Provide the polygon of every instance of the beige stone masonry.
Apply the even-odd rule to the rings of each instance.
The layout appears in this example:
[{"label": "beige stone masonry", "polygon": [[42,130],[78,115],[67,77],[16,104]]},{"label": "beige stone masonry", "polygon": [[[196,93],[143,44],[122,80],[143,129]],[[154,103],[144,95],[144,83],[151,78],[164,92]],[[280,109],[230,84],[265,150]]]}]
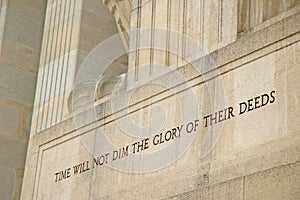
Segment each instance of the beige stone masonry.
[{"label": "beige stone masonry", "polygon": [[[300,153],[299,120],[296,114],[300,112],[297,98],[300,94],[299,83],[300,44],[299,27],[300,14],[298,12],[263,28],[249,32],[227,45],[210,54],[217,68],[212,71],[206,64],[208,56],[196,60],[156,79],[156,81],[170,82],[179,71],[184,76],[185,82],[168,85],[174,93],[158,85],[144,85],[132,95],[129,102],[130,90],[113,99],[103,102],[77,115],[31,137],[21,199],[78,199],[79,194],[82,199],[234,199],[296,199],[300,198],[299,187],[299,167]],[[96,140],[88,147],[83,138],[98,128],[117,148],[131,144],[138,139],[130,135],[116,122],[128,117],[139,127],[144,127],[149,124],[150,110],[158,106],[166,111],[166,122],[160,127],[164,130],[177,126],[182,122],[181,116],[183,111],[180,107],[189,108],[191,98],[186,98],[181,103],[176,97],[186,96],[193,91],[197,99],[200,124],[199,129],[194,133],[195,137],[193,142],[177,160],[157,171],[141,174],[122,172],[103,165],[55,183],[55,173],[80,163],[93,158],[89,151],[95,147],[101,148],[105,151],[111,151],[109,144]],[[222,109],[224,105],[234,107],[235,117],[224,121],[221,133],[212,151],[202,159],[200,154],[202,143],[208,130],[203,120],[204,116]],[[275,91],[276,101],[264,107],[239,115],[239,104],[264,93],[269,93]],[[142,158],[149,152],[155,152],[165,148],[166,144],[153,147],[139,155],[139,162],[129,157],[119,161],[126,170],[142,170],[153,164]],[[217,85],[209,90],[208,86],[221,79],[225,92],[223,97],[218,91]],[[184,134],[173,143],[178,145],[170,150],[180,153],[180,142],[188,135]],[[96,114],[94,121],[84,121],[90,112]],[[152,137],[157,127],[155,126],[145,130]],[[161,161],[172,159],[162,154],[158,157]],[[79,127],[76,118],[80,116],[82,120]],[[183,83],[188,83],[190,87],[186,89]],[[211,93],[214,99],[209,98]]]}]

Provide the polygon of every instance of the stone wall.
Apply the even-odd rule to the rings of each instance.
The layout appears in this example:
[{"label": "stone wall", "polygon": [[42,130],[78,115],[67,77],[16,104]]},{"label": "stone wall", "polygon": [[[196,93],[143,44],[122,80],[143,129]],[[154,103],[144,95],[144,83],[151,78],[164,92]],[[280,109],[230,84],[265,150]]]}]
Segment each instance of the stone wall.
[{"label": "stone wall", "polygon": [[1,154],[0,159],[0,199],[19,199],[21,188],[24,170],[27,147],[29,136],[31,119],[34,97],[38,67],[44,19],[45,2],[37,0],[26,0],[22,1],[16,0],[1,0],[0,3],[0,150]]},{"label": "stone wall", "polygon": [[[238,17],[234,14],[224,15],[225,23],[232,24],[224,28],[234,29],[233,36],[226,34],[226,44],[218,46],[220,29],[211,28],[205,37],[217,37],[207,40],[207,44],[212,45],[209,54],[175,67],[177,69],[153,78],[150,83],[133,84],[143,78],[147,79],[150,74],[133,73],[132,80],[128,76],[129,86],[126,91],[101,102],[96,102],[94,106],[58,124],[31,137],[28,150],[25,176],[21,199],[89,199],[250,199],[300,199],[299,148],[299,105],[298,96],[300,95],[299,84],[300,14],[298,5],[277,18],[272,18],[239,36],[237,27]],[[132,1],[131,28],[152,24],[149,19],[156,19],[161,26],[172,26],[161,15],[169,15],[165,11],[173,8],[169,1],[141,1]],[[129,69],[137,70],[141,62],[150,63],[151,48],[149,52],[133,52],[129,57]],[[219,6],[211,1],[210,6],[204,9],[206,14],[221,11],[212,7]],[[152,18],[148,17],[148,12],[154,5],[160,8]],[[196,8],[189,4],[197,1],[180,1],[180,5],[192,9]],[[132,36],[134,42],[144,41],[137,31],[136,36]],[[214,26],[218,25],[209,20],[204,23]],[[238,5],[227,6],[237,11]],[[186,21],[182,24],[187,27],[192,24]],[[232,1],[219,1],[225,5]],[[200,37],[197,32],[191,36]],[[182,12],[186,9],[177,9]]]}]

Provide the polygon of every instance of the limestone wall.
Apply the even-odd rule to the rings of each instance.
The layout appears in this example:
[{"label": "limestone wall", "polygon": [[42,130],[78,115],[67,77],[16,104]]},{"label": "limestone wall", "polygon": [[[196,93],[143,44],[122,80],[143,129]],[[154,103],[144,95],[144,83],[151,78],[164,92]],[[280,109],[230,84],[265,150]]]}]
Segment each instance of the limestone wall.
[{"label": "limestone wall", "polygon": [[[256,29],[249,31],[210,54],[178,68],[148,83],[124,92],[92,107],[53,127],[32,136],[30,140],[25,176],[21,199],[96,199],[250,199],[300,199],[299,130],[299,69],[300,55],[299,30],[300,13],[298,7],[277,21],[268,21]],[[139,12],[143,20],[143,12],[133,8],[131,12]],[[138,59],[130,57],[129,63]],[[132,16],[132,24],[135,24],[135,16]],[[154,4],[146,3],[143,8]],[[161,9],[170,8],[166,6]]]},{"label": "limestone wall", "polygon": [[[143,33],[143,31],[137,31],[135,35],[131,34],[131,41],[130,50],[132,51],[129,57],[129,68],[132,73],[129,73],[129,85],[137,85],[146,79],[148,80],[161,74],[160,70],[156,69],[158,65],[170,66],[173,70],[187,63],[187,58],[193,57],[193,59],[199,58],[204,53],[210,53],[236,40],[237,32],[237,6],[236,1],[222,1],[216,0],[212,1],[194,0],[177,0],[173,1],[169,0],[160,1],[134,0],[131,7],[131,29],[145,29],[149,28],[158,29],[167,29],[166,33],[160,33],[150,29],[149,33]],[[192,51],[185,36],[199,44],[197,51]],[[140,65],[148,65],[141,69]],[[175,32],[179,35],[174,35]]]},{"label": "limestone wall", "polygon": [[[158,66],[167,66],[171,69],[175,69],[185,64],[206,54],[210,53],[235,41],[246,32],[260,29],[284,18],[297,11],[296,7],[299,5],[299,1],[283,0],[241,0],[237,1],[231,0],[214,0],[210,1],[198,0],[164,0],[160,1],[154,0],[133,0],[131,3],[131,30],[138,29],[130,34],[128,84],[130,88],[141,85],[147,81],[164,74]],[[193,49],[187,40],[191,40],[198,44],[197,49]],[[166,32],[159,31],[160,29],[167,30]]]},{"label": "limestone wall", "polygon": [[34,97],[38,67],[44,19],[45,2],[37,0],[1,0],[0,3],[0,154],[0,199],[19,199],[23,177],[28,140],[29,136],[31,119]]}]

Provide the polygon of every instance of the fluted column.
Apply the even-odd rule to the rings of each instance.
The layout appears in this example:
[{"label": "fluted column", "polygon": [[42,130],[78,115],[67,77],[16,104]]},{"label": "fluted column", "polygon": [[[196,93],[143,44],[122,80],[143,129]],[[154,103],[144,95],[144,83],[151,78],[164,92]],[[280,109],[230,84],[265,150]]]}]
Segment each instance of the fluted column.
[{"label": "fluted column", "polygon": [[117,33],[117,28],[113,17],[109,12],[105,5],[99,0],[47,0],[47,7],[40,63],[33,118],[31,130],[32,134],[42,131],[72,116],[68,110],[68,104],[67,106],[68,97],[74,85],[74,81],[76,73],[84,59],[95,46],[110,36]]},{"label": "fluted column", "polygon": [[128,76],[129,88],[133,88],[157,77],[168,71],[162,69],[165,67],[172,70],[182,66],[202,56],[206,53],[210,53],[235,41],[237,37],[237,20],[236,16],[237,10],[237,5],[236,1],[214,0],[210,1],[198,0],[154,0],[150,1],[146,0],[131,0],[131,29],[138,29],[130,35],[129,73]]}]

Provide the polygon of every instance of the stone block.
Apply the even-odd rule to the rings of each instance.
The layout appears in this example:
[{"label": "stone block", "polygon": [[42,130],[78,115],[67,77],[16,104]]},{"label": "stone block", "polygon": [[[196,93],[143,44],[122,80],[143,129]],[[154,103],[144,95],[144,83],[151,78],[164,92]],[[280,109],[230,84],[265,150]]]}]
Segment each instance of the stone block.
[{"label": "stone block", "polygon": [[44,19],[44,13],[41,11],[45,9],[45,2],[39,2],[35,4],[29,3],[25,1],[19,2],[21,1],[8,1],[8,7],[6,19],[5,24],[4,36],[4,40],[9,39],[34,49],[39,50],[41,44],[42,38]]},{"label": "stone block", "polygon": [[243,177],[235,179],[234,179],[211,186],[210,187],[209,189],[212,197],[212,199],[225,200],[234,199],[239,200],[243,199],[243,191],[244,187],[243,182]]},{"label": "stone block", "polygon": [[32,105],[34,100],[35,89],[34,89],[36,82],[36,77],[33,73],[26,71],[23,69],[2,63],[0,63],[0,96],[4,98],[13,100],[20,103],[27,105]]},{"label": "stone block", "polygon": [[0,159],[3,166],[6,166],[14,168],[23,168],[25,164],[25,159],[27,148],[27,143],[28,142],[17,139],[11,139],[4,136],[0,136],[1,140],[0,141]]},{"label": "stone block", "polygon": [[14,185],[15,178],[15,174],[13,169],[8,167],[5,167],[1,165],[0,168],[0,180],[1,178],[0,187],[0,198],[3,199],[13,199]]},{"label": "stone block", "polygon": [[1,63],[6,63],[12,66],[22,68],[34,74],[37,74],[39,59],[39,50],[37,50],[18,42],[14,40],[6,39],[6,40],[2,42],[2,50],[0,58]]},{"label": "stone block", "polygon": [[16,107],[12,105],[9,104],[8,101],[1,101],[0,106],[0,114],[1,112],[0,119],[0,127],[2,127],[0,131],[1,135],[4,135],[9,137],[13,137],[17,138],[18,136],[18,131],[20,131],[20,124],[22,115],[22,111]]}]

